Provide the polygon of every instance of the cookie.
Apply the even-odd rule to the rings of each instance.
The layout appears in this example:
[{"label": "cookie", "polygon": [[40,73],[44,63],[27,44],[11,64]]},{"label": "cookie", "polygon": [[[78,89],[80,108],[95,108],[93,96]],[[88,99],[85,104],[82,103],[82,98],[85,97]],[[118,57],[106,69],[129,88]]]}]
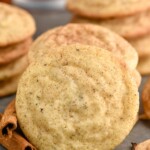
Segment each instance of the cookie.
[{"label": "cookie", "polygon": [[76,43],[88,45],[98,46],[102,48],[106,49],[112,52],[118,57],[124,60],[126,64],[127,64],[129,68],[134,69],[136,68],[138,61],[138,56],[136,50],[121,37],[107,29],[103,27],[90,24],[70,24],[60,27],[58,27],[48,31],[40,36],[33,44],[29,52],[29,61],[31,62],[38,59],[39,58],[45,56],[50,50],[51,52],[52,47],[57,47],[63,45],[67,45]]},{"label": "cookie", "polygon": [[143,75],[150,75],[150,55],[146,57],[144,57],[139,59],[139,63],[137,67],[137,70]]},{"label": "cookie", "polygon": [[114,55],[110,52],[97,47],[81,45],[75,44],[77,45],[71,45],[56,47],[43,59],[41,58],[39,61],[31,63],[21,78],[18,88],[16,99],[16,111],[19,124],[24,134],[38,150],[56,149],[75,150],[112,150],[126,137],[135,123],[139,106],[138,88],[132,76],[125,66],[121,65]]},{"label": "cookie", "polygon": [[136,49],[139,55],[139,57],[141,57],[150,56],[150,34],[137,38],[128,40],[131,45]]},{"label": "cookie", "polygon": [[5,80],[16,75],[21,73],[25,70],[28,65],[28,60],[27,55],[24,56],[18,59],[13,62],[6,65],[0,65],[0,80]]},{"label": "cookie", "polygon": [[20,79],[20,75],[16,76],[5,81],[0,81],[0,97],[7,96],[16,92],[17,91],[17,87],[19,79]]},{"label": "cookie", "polygon": [[133,69],[132,74],[136,82],[138,87],[140,86],[142,79],[141,74],[138,72],[140,71],[134,70]]},{"label": "cookie", "polygon": [[139,12],[141,12],[150,8],[150,1],[148,0],[106,0],[108,1],[102,0],[67,0],[67,8],[72,12],[77,15],[93,19],[96,18],[104,18],[121,17],[126,16],[138,13]]},{"label": "cookie", "polygon": [[0,65],[9,63],[22,56],[26,54],[28,51],[32,43],[32,39],[30,38],[22,42],[8,46],[4,47],[0,47]]},{"label": "cookie", "polygon": [[26,11],[20,8],[13,6],[0,2],[0,47],[5,46],[16,43],[20,42],[30,37],[34,34],[35,30],[35,23],[31,15]]},{"label": "cookie", "polygon": [[146,11],[130,16],[119,18],[101,19],[91,19],[85,18],[78,16],[74,16],[71,21],[71,22],[76,23],[90,23],[98,25],[103,26],[110,29],[120,35],[128,39],[129,39],[141,36],[147,34],[149,31],[150,33],[150,20],[149,22],[150,14],[150,10],[149,10],[147,11]]}]

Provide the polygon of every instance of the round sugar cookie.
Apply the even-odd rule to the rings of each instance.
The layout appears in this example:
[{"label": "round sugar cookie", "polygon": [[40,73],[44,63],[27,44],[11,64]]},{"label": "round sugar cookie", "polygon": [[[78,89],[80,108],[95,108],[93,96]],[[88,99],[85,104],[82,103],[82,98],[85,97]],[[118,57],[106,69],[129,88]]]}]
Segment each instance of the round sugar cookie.
[{"label": "round sugar cookie", "polygon": [[45,56],[50,50],[51,52],[52,47],[57,47],[63,45],[75,44],[76,43],[88,45],[97,46],[108,50],[114,53],[114,55],[125,61],[129,68],[134,69],[136,68],[138,61],[138,55],[135,49],[126,41],[121,37],[107,29],[103,27],[95,25],[89,24],[69,24],[64,26],[55,28],[46,32],[43,34],[33,43],[29,52],[29,61],[31,62],[35,60],[37,60],[41,57]]},{"label": "round sugar cookie", "polygon": [[20,8],[0,2],[0,47],[2,46],[6,46],[11,44],[20,42],[26,39],[34,34],[35,30],[35,23],[32,16],[26,11]]},{"label": "round sugar cookie", "polygon": [[0,81],[3,80],[5,80],[16,75],[21,73],[25,70],[29,63],[28,60],[27,55],[24,56],[8,64],[4,65],[0,65]]},{"label": "round sugar cookie", "polygon": [[113,18],[126,16],[130,15],[138,13],[136,12],[141,12],[150,8],[150,1],[148,0],[67,0],[67,8],[75,14],[85,17],[93,19],[96,18],[110,18],[115,17]]},{"label": "round sugar cookie", "polygon": [[121,65],[119,62],[109,51],[96,47],[81,45],[75,44],[77,45],[72,45],[56,47],[51,51],[47,57],[38,61],[31,63],[21,78],[18,88],[16,99],[16,111],[19,124],[23,132],[30,142],[39,150],[57,149],[66,150],[113,150],[128,134],[130,132],[136,121],[139,104],[138,88],[132,76],[125,66]]},{"label": "round sugar cookie", "polygon": [[136,49],[139,55],[139,57],[143,57],[150,56],[150,34],[137,38],[128,40],[131,45]]},{"label": "round sugar cookie", "polygon": [[90,19],[78,16],[74,16],[71,21],[73,23],[90,23],[98,25],[103,26],[110,29],[120,35],[128,39],[129,39],[141,36],[147,34],[147,32],[150,32],[150,20],[149,22],[150,14],[150,10],[149,10],[147,11],[146,11],[130,16],[118,18],[100,19]]},{"label": "round sugar cookie", "polygon": [[16,76],[7,80],[3,81],[0,81],[0,97],[2,97],[7,96],[16,92],[17,90],[18,83],[20,78],[20,75],[19,75],[17,76]]},{"label": "round sugar cookie", "polygon": [[30,47],[32,43],[32,39],[30,38],[22,42],[8,46],[4,47],[0,47],[0,65],[2,64],[6,64],[11,62],[26,54],[28,52],[29,48]]}]

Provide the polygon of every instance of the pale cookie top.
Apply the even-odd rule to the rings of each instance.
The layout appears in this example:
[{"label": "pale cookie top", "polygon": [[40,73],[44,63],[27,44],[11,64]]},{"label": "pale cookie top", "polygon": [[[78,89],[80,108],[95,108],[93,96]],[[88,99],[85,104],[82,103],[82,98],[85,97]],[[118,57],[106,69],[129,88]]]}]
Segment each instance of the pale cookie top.
[{"label": "pale cookie top", "polygon": [[150,8],[150,0],[67,0],[67,8],[75,14],[79,15],[80,16],[87,17],[92,19],[93,18],[104,18],[119,17],[126,16],[130,15],[135,14],[138,12],[140,12],[146,10]]},{"label": "pale cookie top", "polygon": [[8,5],[0,2],[0,46],[6,46],[11,44],[20,42],[21,41],[26,39],[34,34],[35,30],[35,23],[32,17],[29,13],[24,10],[23,9]]},{"label": "pale cookie top", "polygon": [[150,10],[146,11],[130,16],[118,18],[102,19],[91,19],[85,18],[78,16],[74,16],[71,22],[78,23],[92,23],[94,24],[103,26],[108,28],[122,36],[128,39],[129,39],[141,36],[147,34],[149,31],[150,33],[150,20],[149,22],[150,16]]},{"label": "pale cookie top", "polygon": [[132,128],[136,121],[139,104],[138,89],[134,80],[127,69],[119,63],[113,55],[109,51],[96,47],[81,45],[70,45],[53,48],[54,49],[47,57],[31,64],[24,73],[20,81],[17,93],[16,106],[17,117],[22,130],[31,143],[39,150],[49,150],[53,149],[70,150],[112,150],[126,137]]},{"label": "pale cookie top", "polygon": [[114,55],[125,61],[125,62],[131,69],[135,69],[137,65],[138,61],[138,56],[136,50],[122,38],[109,30],[100,26],[93,25],[87,24],[70,24],[60,27],[58,27],[48,31],[40,36],[33,44],[29,52],[29,61],[33,61],[39,58],[45,56],[50,50],[51,52],[52,47],[57,47],[61,45],[67,45],[76,43],[88,45],[98,46],[102,48],[106,49],[114,53]]}]

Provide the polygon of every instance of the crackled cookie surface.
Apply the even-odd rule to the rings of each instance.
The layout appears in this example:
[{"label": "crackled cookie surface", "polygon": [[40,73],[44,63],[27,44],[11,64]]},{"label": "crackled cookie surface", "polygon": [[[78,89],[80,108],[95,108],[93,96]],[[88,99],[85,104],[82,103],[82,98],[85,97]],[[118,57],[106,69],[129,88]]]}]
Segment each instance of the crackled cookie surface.
[{"label": "crackled cookie surface", "polygon": [[127,42],[122,38],[116,34],[107,29],[100,26],[93,25],[89,24],[69,24],[64,26],[55,28],[46,32],[39,37],[33,44],[29,52],[29,60],[30,62],[36,60],[37,60],[41,57],[45,57],[53,47],[58,47],[62,45],[66,45],[75,44],[77,43],[82,44],[96,46],[106,49],[114,53],[114,55],[121,59],[125,61],[129,68],[134,69],[136,68],[138,61],[138,56],[136,50]]},{"label": "crackled cookie surface", "polygon": [[14,6],[13,6],[0,2],[0,46],[6,46],[15,43],[17,43],[26,39],[31,36],[32,36],[35,31],[35,23],[33,19],[29,13],[24,10],[20,9],[22,8],[18,8]]},{"label": "crackled cookie surface", "polygon": [[105,18],[118,17],[127,16],[133,14],[137,14],[135,13],[140,12],[142,11],[150,8],[150,1],[148,0],[67,0],[67,8],[74,13],[80,16],[91,18]]},{"label": "crackled cookie surface", "polygon": [[57,47],[44,59],[39,60],[41,61],[34,62],[29,66],[21,78],[17,92],[16,103],[16,110],[19,123],[22,130],[31,143],[39,150],[55,149],[68,150],[112,150],[127,136],[135,123],[139,106],[137,85],[132,77],[125,67],[120,64],[109,51],[96,47],[80,45],[69,45],[67,46]]}]

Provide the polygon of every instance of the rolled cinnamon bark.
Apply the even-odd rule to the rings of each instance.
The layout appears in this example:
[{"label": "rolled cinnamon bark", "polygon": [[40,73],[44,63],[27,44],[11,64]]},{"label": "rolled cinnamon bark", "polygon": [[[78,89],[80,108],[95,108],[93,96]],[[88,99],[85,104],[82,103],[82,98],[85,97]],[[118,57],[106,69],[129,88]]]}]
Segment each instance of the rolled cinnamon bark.
[{"label": "rolled cinnamon bark", "polygon": [[8,150],[36,150],[36,148],[30,144],[27,140],[15,132],[13,130],[12,135],[11,137],[4,137],[0,138],[0,144],[1,144]]},{"label": "rolled cinnamon bark", "polygon": [[20,135],[15,131],[17,128],[17,120],[15,108],[15,100],[13,100],[6,108],[3,114],[0,113],[0,144],[4,146],[7,150],[36,150],[36,148],[29,143],[24,137]]},{"label": "rolled cinnamon bark", "polygon": [[15,108],[15,100],[13,100],[6,108],[3,115],[2,115],[0,123],[0,136],[6,136],[4,137],[8,136],[10,137],[12,136],[12,132],[17,128],[17,120]]}]

